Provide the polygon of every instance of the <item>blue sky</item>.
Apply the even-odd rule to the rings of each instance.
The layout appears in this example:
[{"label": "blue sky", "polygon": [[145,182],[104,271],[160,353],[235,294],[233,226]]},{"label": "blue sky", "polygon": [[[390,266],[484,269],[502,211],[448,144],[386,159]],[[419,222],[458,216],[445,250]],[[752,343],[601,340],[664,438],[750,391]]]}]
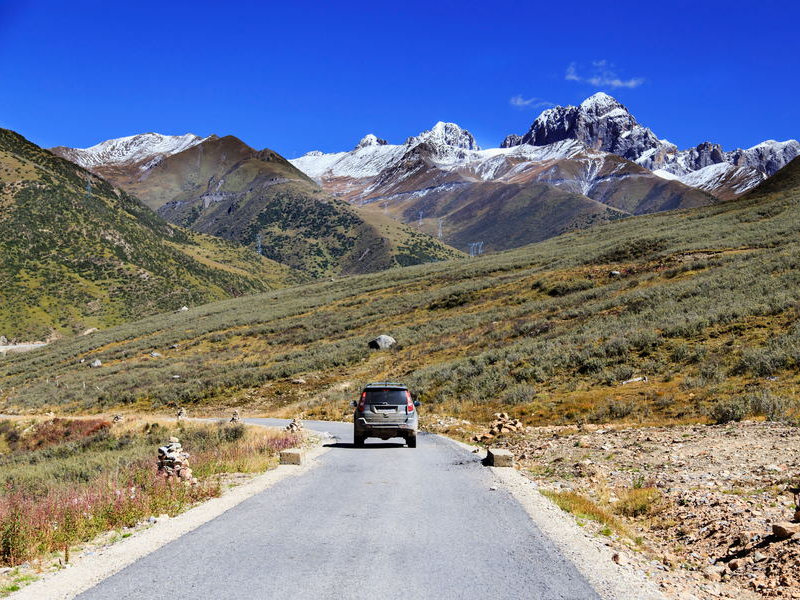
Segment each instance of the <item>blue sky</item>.
[{"label": "blue sky", "polygon": [[453,121],[472,131],[482,146],[496,146],[507,133],[523,133],[547,104],[575,104],[599,89],[615,96],[645,125],[684,148],[709,139],[727,148],[748,147],[763,140],[799,138],[800,57],[797,34],[800,10],[791,2],[672,2],[668,3],[586,2],[436,2],[219,2],[163,0],[156,2],[21,1],[0,0],[0,126],[16,130],[42,146],[64,145],[82,147],[110,138],[146,132],[236,135],[256,148],[269,147],[291,158],[314,148],[329,151],[349,149],[368,131],[397,143],[440,120]]}]

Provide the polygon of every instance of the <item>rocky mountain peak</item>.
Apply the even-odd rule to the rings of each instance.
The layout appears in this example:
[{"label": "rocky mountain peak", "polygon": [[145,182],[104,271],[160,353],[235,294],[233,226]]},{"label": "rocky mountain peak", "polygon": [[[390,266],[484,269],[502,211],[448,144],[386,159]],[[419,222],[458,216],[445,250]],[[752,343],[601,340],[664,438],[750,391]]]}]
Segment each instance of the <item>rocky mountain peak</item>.
[{"label": "rocky mountain peak", "polygon": [[375,135],[370,133],[363,137],[354,148],[354,151],[365,147],[374,146],[383,146],[388,144],[387,140],[376,137]]},{"label": "rocky mountain peak", "polygon": [[524,144],[539,146],[547,145],[569,139],[576,139],[592,149],[607,151],[634,160],[647,151],[660,147],[663,143],[650,130],[640,125],[630,113],[625,106],[607,94],[599,92],[586,99],[578,106],[558,106],[545,110],[534,122],[527,133],[522,137],[512,135],[507,137],[503,147]]},{"label": "rocky mountain peak", "polygon": [[408,138],[405,143],[408,146],[415,146],[423,143],[427,143],[436,150],[446,150],[449,148],[468,150],[481,150],[471,133],[454,123],[439,122],[436,123],[432,129],[423,132],[416,136]]},{"label": "rocky mountain peak", "polygon": [[621,109],[628,113],[626,108],[613,97],[603,92],[598,92],[583,101],[580,105],[579,108],[586,112],[589,112],[602,115],[612,110]]}]

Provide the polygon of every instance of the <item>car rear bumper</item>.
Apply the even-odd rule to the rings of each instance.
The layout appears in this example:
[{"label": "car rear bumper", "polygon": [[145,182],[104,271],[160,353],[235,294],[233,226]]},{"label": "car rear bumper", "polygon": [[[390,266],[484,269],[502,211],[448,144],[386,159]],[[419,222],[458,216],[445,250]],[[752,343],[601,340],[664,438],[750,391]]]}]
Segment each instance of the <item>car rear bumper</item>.
[{"label": "car rear bumper", "polygon": [[377,435],[384,435],[392,432],[396,432],[404,434],[417,431],[417,422],[392,423],[376,422],[370,422],[363,418],[357,418],[354,422],[354,428],[357,433],[364,434],[374,433]]}]

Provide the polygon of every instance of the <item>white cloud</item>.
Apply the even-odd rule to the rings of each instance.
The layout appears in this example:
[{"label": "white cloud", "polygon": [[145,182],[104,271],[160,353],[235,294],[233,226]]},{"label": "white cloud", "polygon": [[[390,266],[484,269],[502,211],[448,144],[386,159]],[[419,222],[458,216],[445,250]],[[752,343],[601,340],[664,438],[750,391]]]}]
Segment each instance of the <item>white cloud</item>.
[{"label": "white cloud", "polygon": [[614,65],[605,60],[593,61],[589,74],[582,75],[578,73],[578,69],[576,63],[571,63],[567,68],[565,74],[565,80],[589,84],[596,87],[625,88],[637,88],[645,82],[644,78],[640,77],[625,79],[620,78],[616,73]]},{"label": "white cloud", "polygon": [[550,107],[555,106],[555,104],[539,98],[534,97],[528,98],[524,98],[520,93],[510,98],[510,104],[515,107],[520,109]]}]

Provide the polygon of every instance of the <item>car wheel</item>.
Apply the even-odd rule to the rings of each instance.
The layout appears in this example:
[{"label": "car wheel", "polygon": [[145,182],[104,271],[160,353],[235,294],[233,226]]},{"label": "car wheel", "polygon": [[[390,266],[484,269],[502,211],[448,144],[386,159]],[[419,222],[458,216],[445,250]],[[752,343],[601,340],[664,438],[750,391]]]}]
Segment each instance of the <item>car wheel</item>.
[{"label": "car wheel", "polygon": [[365,442],[365,437],[360,435],[354,435],[354,445],[357,447],[363,447]]},{"label": "car wheel", "polygon": [[409,448],[416,448],[416,441],[417,437],[416,434],[407,437],[406,441]]}]

